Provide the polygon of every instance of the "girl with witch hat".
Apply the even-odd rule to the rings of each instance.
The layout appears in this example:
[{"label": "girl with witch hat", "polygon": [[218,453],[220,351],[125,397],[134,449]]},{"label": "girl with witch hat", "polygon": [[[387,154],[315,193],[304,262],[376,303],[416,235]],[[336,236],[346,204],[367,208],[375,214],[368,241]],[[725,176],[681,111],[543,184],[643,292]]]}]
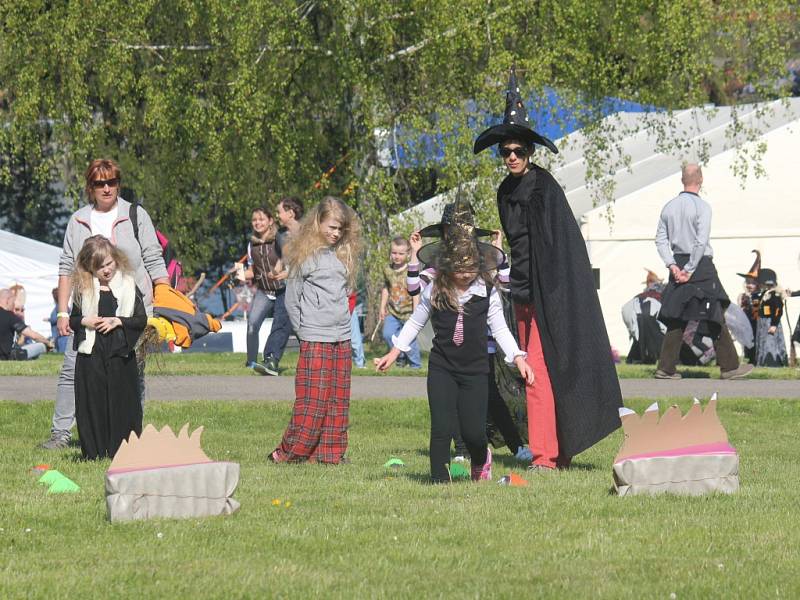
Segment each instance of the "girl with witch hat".
[{"label": "girl with witch hat", "polygon": [[572,457],[597,443],[621,425],[618,413],[622,398],[585,242],[561,186],[547,170],[529,161],[536,143],[557,154],[557,146],[531,128],[512,66],[503,122],[488,129],[479,135],[474,144],[475,154],[495,144],[509,173],[499,187],[497,197],[500,220],[510,248],[510,285],[521,346],[527,350],[527,359],[536,376],[536,385],[526,387],[530,449],[533,455],[532,469],[548,470],[569,465]]},{"label": "girl with witch hat", "polygon": [[[739,305],[746,315],[751,327],[753,338],[756,339],[757,324],[758,320],[760,292],[757,280],[760,269],[761,260],[761,256],[759,251],[755,249],[751,251],[757,255],[750,270],[746,273],[737,273],[739,276],[744,278],[744,292],[739,297]],[[744,347],[744,355],[750,364],[756,364],[756,351],[757,346],[754,342],[750,347]]]},{"label": "girl with witch hat", "polygon": [[781,321],[784,310],[785,291],[778,286],[776,273],[773,269],[761,268],[758,273],[756,279],[759,286],[758,299],[758,311],[756,329],[756,365],[760,367],[784,367],[788,365],[788,359],[783,329]]},{"label": "girl with witch hat", "polygon": [[485,428],[487,408],[489,364],[487,357],[487,326],[504,353],[509,364],[515,364],[528,385],[533,384],[533,373],[506,324],[500,298],[489,273],[503,263],[504,253],[494,246],[478,241],[476,228],[472,224],[472,212],[469,203],[459,198],[452,209],[451,226],[446,229],[441,240],[422,247],[419,252],[420,261],[435,266],[437,275],[432,284],[425,289],[419,303],[399,334],[393,338],[394,348],[383,357],[374,360],[378,371],[386,371],[402,352],[406,351],[428,320],[432,321],[434,336],[429,362],[427,385],[431,416],[430,449],[431,478],[434,483],[448,482],[450,478],[448,470],[452,415],[457,414],[461,434],[471,457],[471,477],[473,481],[491,480],[491,452],[488,447]]}]

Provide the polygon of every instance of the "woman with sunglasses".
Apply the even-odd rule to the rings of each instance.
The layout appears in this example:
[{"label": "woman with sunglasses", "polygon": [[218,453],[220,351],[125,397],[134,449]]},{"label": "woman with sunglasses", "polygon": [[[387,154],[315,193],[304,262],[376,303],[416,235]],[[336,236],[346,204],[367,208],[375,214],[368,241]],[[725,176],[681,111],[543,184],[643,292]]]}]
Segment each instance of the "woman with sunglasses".
[{"label": "woman with sunglasses", "polygon": [[532,130],[512,68],[506,102],[504,121],[482,132],[474,144],[475,154],[496,144],[508,174],[498,188],[497,199],[499,215],[510,249],[510,284],[520,348],[527,352],[526,360],[534,372],[535,384],[525,386],[530,449],[533,457],[531,470],[543,472],[568,467],[572,458],[604,438],[620,426],[618,408],[622,406],[621,394],[585,242],[561,186],[549,172],[531,161],[535,143],[555,153],[559,152],[553,142]]},{"label": "woman with sunglasses", "polygon": [[[71,215],[68,222],[59,264],[57,329],[60,335],[71,335],[68,308],[71,290],[71,277],[77,256],[86,239],[94,235],[103,235],[126,256],[133,270],[135,283],[142,294],[147,315],[152,314],[153,286],[161,283],[168,284],[169,280],[162,253],[151,218],[142,207],[138,205],[138,241],[130,217],[131,203],[119,196],[121,174],[119,166],[112,159],[94,159],[85,172],[85,187],[88,203]],[[41,445],[45,449],[67,448],[71,437],[71,430],[75,422],[75,406],[74,379],[76,352],[70,337],[59,377],[50,438]],[[143,385],[139,395],[143,398]]]}]

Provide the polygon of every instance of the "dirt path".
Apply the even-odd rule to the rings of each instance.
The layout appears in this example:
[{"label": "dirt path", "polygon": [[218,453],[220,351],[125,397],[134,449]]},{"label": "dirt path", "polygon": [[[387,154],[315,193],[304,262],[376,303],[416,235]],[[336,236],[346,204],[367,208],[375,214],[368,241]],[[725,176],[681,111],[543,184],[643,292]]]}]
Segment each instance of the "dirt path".
[{"label": "dirt path", "polygon": [[[266,401],[294,400],[294,377],[220,376],[152,376],[147,378],[147,401],[174,401],[195,399]],[[715,390],[722,397],[744,397],[800,399],[800,380],[752,380],[728,381],[694,378],[677,381],[645,379],[624,379],[620,381],[624,398],[642,398],[689,397],[708,398]],[[422,377],[352,377],[351,399],[379,398],[396,399],[426,396],[426,379]],[[54,399],[57,378],[49,376],[0,376],[0,401],[30,402]]]}]

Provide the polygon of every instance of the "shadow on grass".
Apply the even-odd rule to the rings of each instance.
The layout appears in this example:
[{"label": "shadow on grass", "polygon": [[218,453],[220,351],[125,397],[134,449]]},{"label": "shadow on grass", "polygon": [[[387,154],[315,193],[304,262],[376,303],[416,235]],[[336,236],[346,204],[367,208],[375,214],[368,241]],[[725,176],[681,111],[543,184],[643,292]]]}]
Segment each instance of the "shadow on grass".
[{"label": "shadow on grass", "polygon": [[711,373],[706,371],[683,371],[677,370],[681,375],[683,379],[711,379]]}]

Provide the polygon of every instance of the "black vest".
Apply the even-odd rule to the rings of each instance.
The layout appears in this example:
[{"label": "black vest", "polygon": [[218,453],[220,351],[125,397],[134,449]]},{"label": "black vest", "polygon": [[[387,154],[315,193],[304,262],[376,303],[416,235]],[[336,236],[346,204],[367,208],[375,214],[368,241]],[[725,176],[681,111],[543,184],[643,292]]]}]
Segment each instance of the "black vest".
[{"label": "black vest", "polygon": [[434,336],[429,361],[430,365],[461,374],[489,374],[489,363],[487,353],[487,320],[490,288],[488,288],[486,297],[474,296],[463,305],[463,343],[457,347],[452,340],[458,315],[457,311],[432,309],[431,321],[434,332]]}]

